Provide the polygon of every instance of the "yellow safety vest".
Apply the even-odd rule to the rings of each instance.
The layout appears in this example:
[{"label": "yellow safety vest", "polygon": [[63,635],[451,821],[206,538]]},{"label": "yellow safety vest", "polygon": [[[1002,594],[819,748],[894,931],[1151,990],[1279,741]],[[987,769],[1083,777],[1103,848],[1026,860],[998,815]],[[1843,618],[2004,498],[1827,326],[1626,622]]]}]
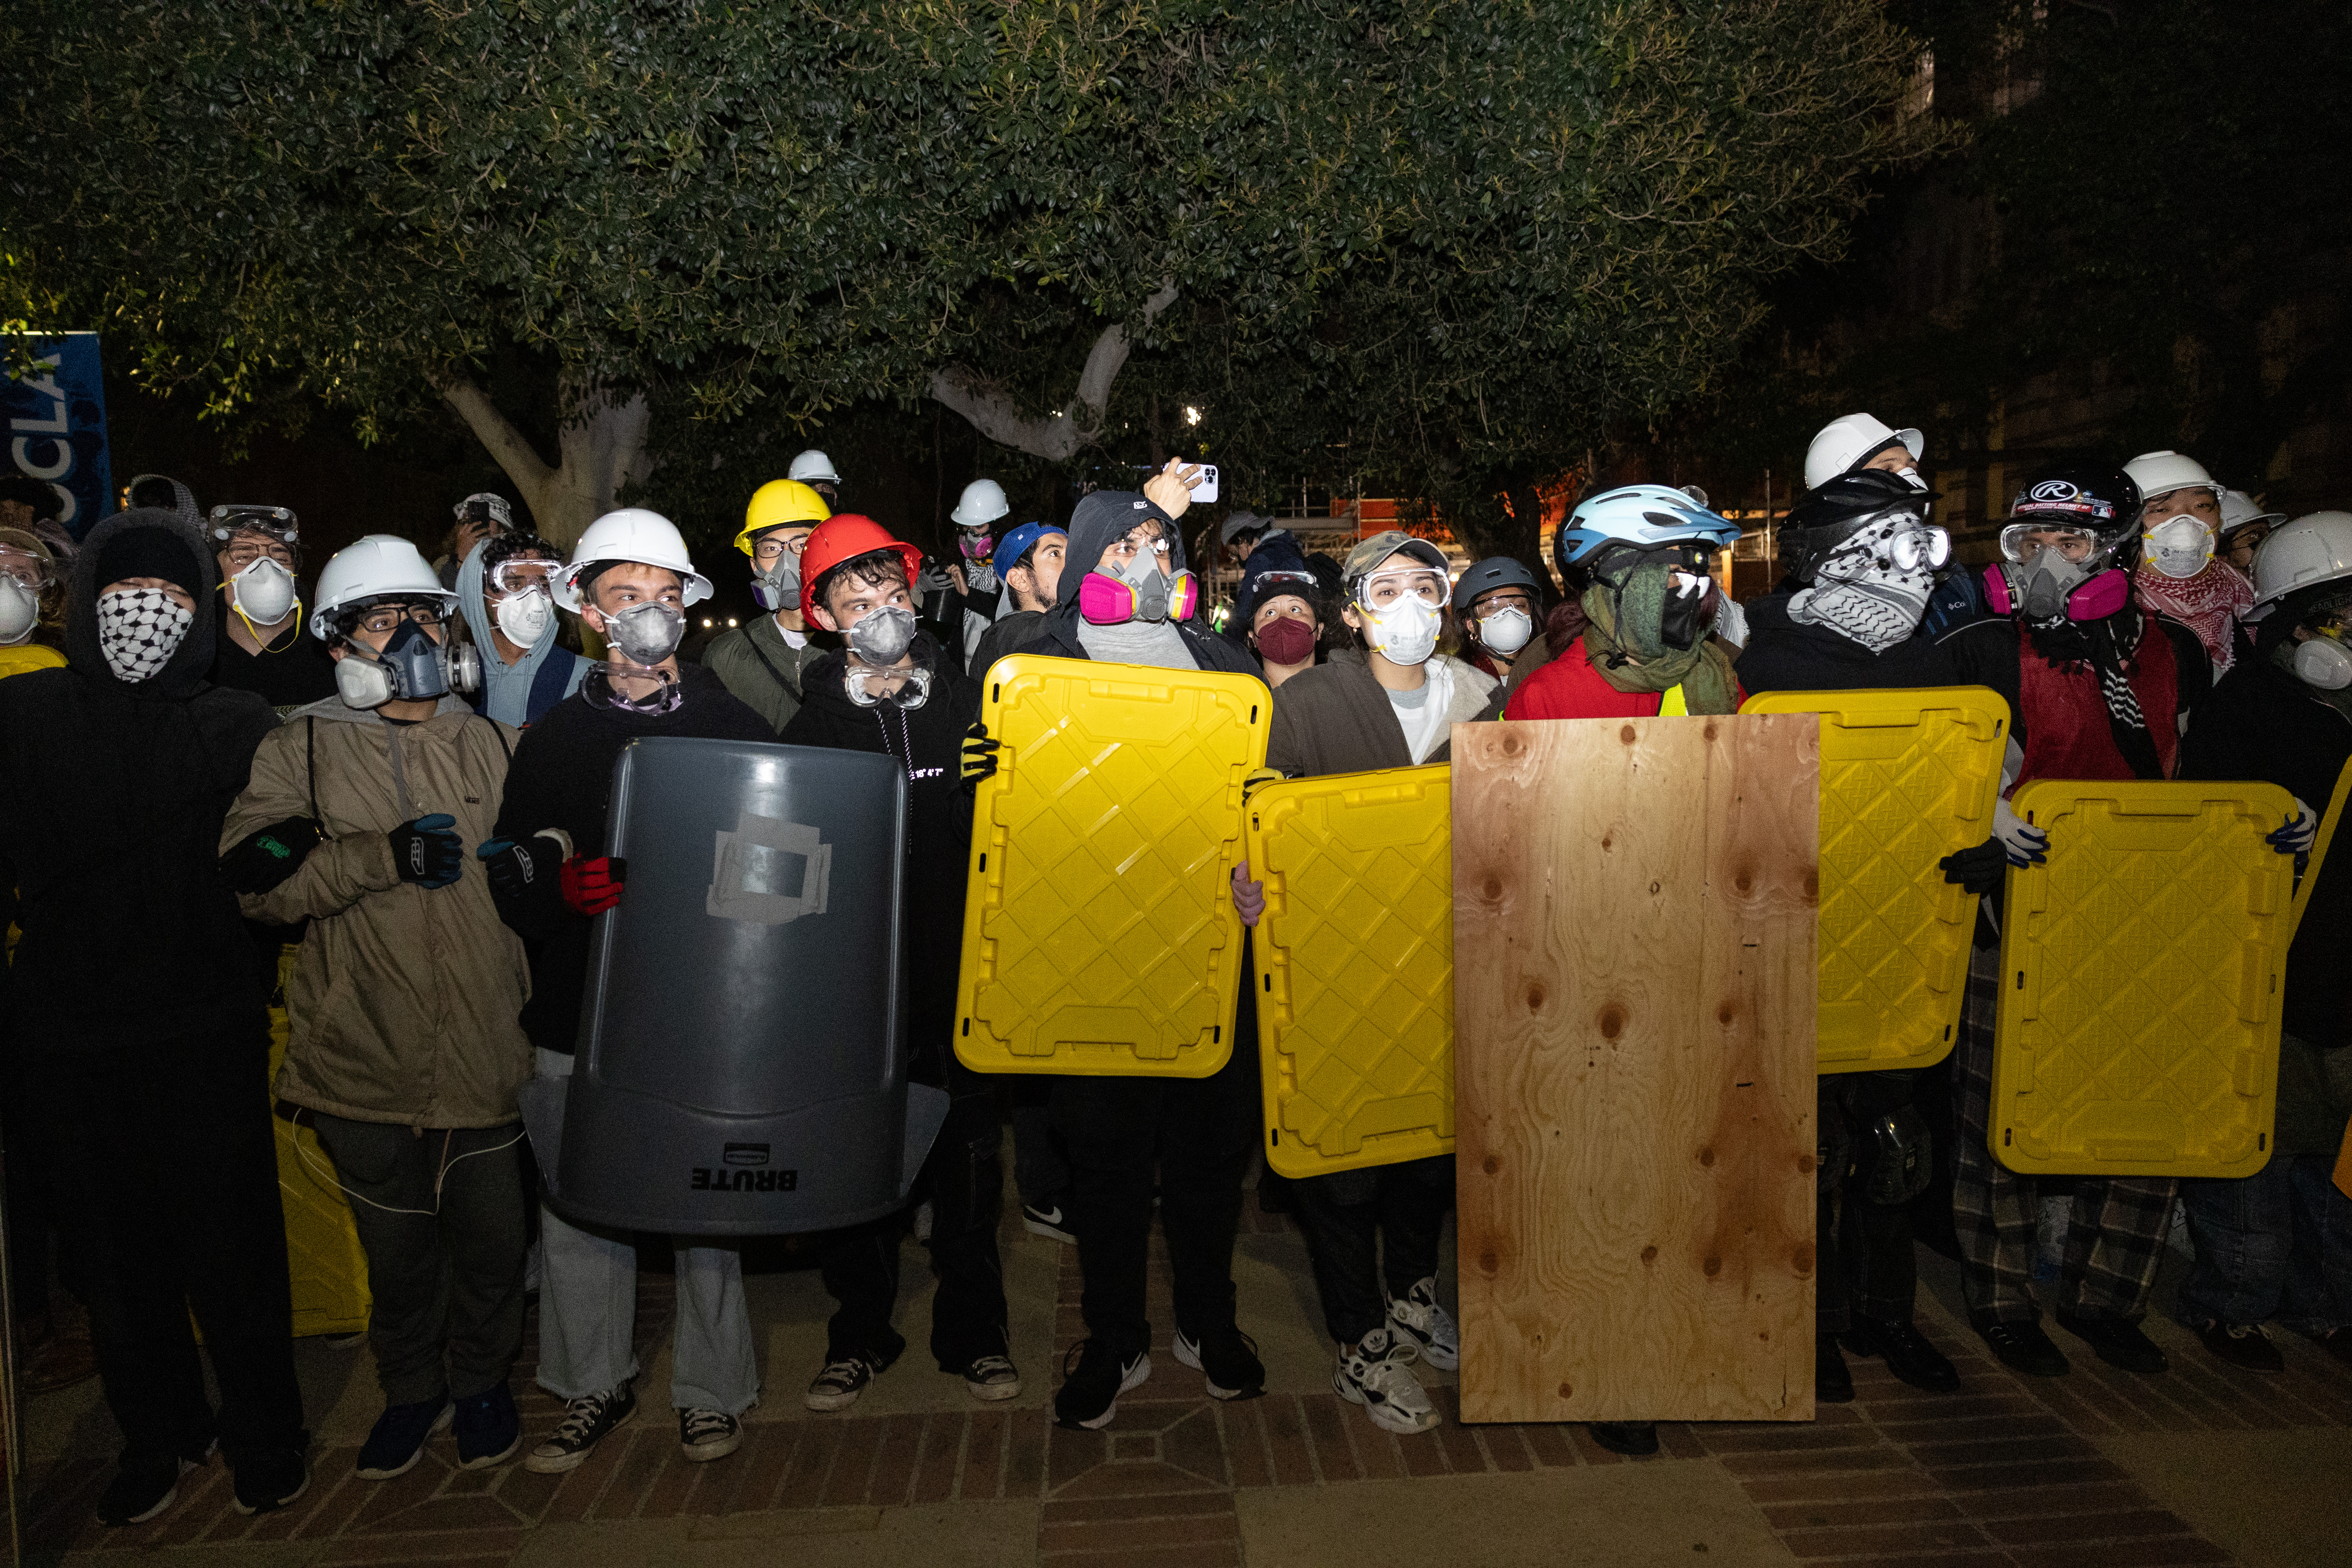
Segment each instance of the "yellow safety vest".
[{"label": "yellow safety vest", "polygon": [[1687,716],[1689,712],[1684,685],[1678,684],[1666,689],[1662,698],[1660,716]]}]

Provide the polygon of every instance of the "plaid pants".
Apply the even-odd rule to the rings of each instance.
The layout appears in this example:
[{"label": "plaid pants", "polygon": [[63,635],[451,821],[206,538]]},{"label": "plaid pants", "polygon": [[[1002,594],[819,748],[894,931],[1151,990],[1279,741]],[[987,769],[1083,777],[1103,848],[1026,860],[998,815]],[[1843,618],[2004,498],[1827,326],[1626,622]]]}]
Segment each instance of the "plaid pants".
[{"label": "plaid pants", "polygon": [[[1964,1286],[1972,1321],[1979,1329],[2005,1321],[2032,1321],[2039,1316],[2031,1289],[2041,1199],[2035,1178],[2007,1170],[1990,1152],[1989,1136],[1993,1047],[2001,975],[1998,945],[1973,948],[1953,1080],[1958,1129],[1954,1185],[1955,1222],[1962,1254]],[[2136,1322],[2145,1316],[2178,1184],[2174,1178],[2074,1178],[2070,1221],[2054,1307],[2063,1317]]]}]

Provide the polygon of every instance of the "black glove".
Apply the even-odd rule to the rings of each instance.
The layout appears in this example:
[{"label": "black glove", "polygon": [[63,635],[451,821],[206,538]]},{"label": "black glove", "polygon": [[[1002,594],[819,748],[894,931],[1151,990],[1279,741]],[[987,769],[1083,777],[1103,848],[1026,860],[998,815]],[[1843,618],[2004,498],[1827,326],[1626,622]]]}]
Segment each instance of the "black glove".
[{"label": "black glove", "polygon": [[552,839],[539,835],[518,840],[499,837],[483,843],[476,853],[485,865],[495,898],[510,902],[526,898],[533,889],[553,887],[564,858],[561,848]]},{"label": "black glove", "polygon": [[1960,886],[1968,893],[1979,896],[1990,894],[2001,885],[2008,864],[2007,852],[1997,837],[1981,844],[1947,856],[1938,862],[1948,883]]},{"label": "black glove", "polygon": [[976,721],[968,728],[961,748],[961,776],[965,785],[973,785],[996,773],[1001,742],[989,735],[983,723]]},{"label": "black glove", "polygon": [[388,834],[399,879],[429,889],[448,887],[458,880],[464,861],[463,845],[454,830],[454,817],[446,814],[433,814],[399,826]]},{"label": "black glove", "polygon": [[273,890],[292,876],[324,837],[316,820],[298,816],[258,829],[221,857],[218,874],[224,886],[239,894],[260,895]]}]

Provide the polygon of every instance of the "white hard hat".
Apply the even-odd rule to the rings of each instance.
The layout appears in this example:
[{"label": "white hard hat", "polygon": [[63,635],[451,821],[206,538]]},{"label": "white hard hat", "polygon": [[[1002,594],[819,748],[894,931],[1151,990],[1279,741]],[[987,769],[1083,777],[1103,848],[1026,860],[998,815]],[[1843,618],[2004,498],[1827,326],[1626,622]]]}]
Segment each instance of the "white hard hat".
[{"label": "white hard hat", "polygon": [[[2201,465],[2191,458],[2168,449],[2139,455],[2126,464],[2124,470],[2137,487],[2144,500],[2149,500],[2183,488],[2205,488],[2219,497],[2222,489]],[[2151,510],[2144,514],[2144,521],[2151,524],[2164,521]]]},{"label": "white hard hat", "polygon": [[959,502],[950,515],[952,522],[961,528],[978,528],[1003,517],[1010,511],[1009,504],[1001,485],[992,479],[980,479],[970,482],[962,490]]},{"label": "white hard hat", "polygon": [[2293,520],[2273,531],[2256,552],[2252,573],[2257,598],[2245,619],[2258,620],[2276,607],[2278,602],[2294,592],[2335,580],[2352,577],[2352,513],[2326,510]]},{"label": "white hard hat", "polygon": [[2284,520],[2285,513],[2263,510],[2258,502],[2244,492],[2237,489],[2224,489],[2221,493],[2221,527],[2224,532],[2252,523],[2266,521],[2274,523]]},{"label": "white hard hat", "polygon": [[696,572],[677,529],[667,520],[647,509],[627,508],[609,512],[593,521],[582,535],[568,563],[552,575],[551,594],[558,605],[577,613],[583,605],[574,584],[579,573],[598,563],[630,563],[656,566],[678,573],[684,583],[683,604],[689,606],[709,597],[714,590],[709,579]]},{"label": "white hard hat", "polygon": [[1825,426],[1814,437],[1808,449],[1804,468],[1804,482],[1807,489],[1818,489],[1831,479],[1855,468],[1892,443],[1899,441],[1916,462],[1924,453],[1924,437],[1916,428],[1894,429],[1869,414],[1860,413],[1843,416]]},{"label": "white hard hat", "polygon": [[841,481],[828,457],[821,450],[810,449],[802,452],[793,458],[788,470],[788,479],[804,483],[819,480],[838,485]]},{"label": "white hard hat", "polygon": [[377,596],[394,595],[440,601],[445,608],[456,606],[458,595],[446,589],[413,542],[392,534],[365,535],[332,556],[320,572],[310,625],[312,636],[329,641],[336,635],[332,623],[339,613]]}]

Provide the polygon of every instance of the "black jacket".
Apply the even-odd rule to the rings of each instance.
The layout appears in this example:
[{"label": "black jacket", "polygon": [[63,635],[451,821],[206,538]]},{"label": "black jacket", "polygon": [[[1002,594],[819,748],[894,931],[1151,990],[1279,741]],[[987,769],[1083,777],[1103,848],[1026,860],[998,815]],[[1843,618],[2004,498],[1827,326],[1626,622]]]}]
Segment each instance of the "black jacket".
[{"label": "black jacket", "polygon": [[1040,634],[1045,616],[1045,612],[1022,610],[1011,613],[995,621],[981,637],[967,672],[973,681],[982,681],[996,660],[1014,652],[1024,650],[1032,640]]},{"label": "black jacket", "polygon": [[[1146,518],[1156,518],[1166,525],[1173,570],[1182,572],[1186,565],[1181,531],[1157,505],[1133,492],[1097,491],[1082,499],[1074,513],[1068,533],[1067,555],[1058,585],[1056,606],[1045,614],[1035,638],[1023,647],[1021,652],[1081,659],[1089,658],[1079,638],[1079,592],[1081,582],[1110,544]],[[1175,623],[1175,628],[1202,669],[1262,676],[1260,666],[1252,653],[1196,619]]]},{"label": "black jacket", "polygon": [[904,968],[908,977],[908,1038],[912,1071],[919,1079],[940,1083],[951,1043],[974,806],[960,778],[964,715],[978,700],[929,634],[919,633],[913,650],[917,662],[935,672],[932,689],[922,707],[906,710],[886,703],[867,709],[850,701],[845,687],[845,652],[830,651],[804,672],[803,706],[778,738],[784,744],[886,753],[898,761],[909,777]]},{"label": "black jacket", "polygon": [[[613,772],[621,751],[632,740],[657,737],[705,738],[773,743],[775,733],[764,719],[729,692],[716,674],[698,665],[679,666],[684,699],[677,709],[662,716],[635,714],[591,703],[582,691],[556,704],[516,742],[495,831],[498,837],[521,841],[547,828],[562,828],[581,858],[606,855]],[[593,921],[564,904],[554,879],[542,879],[521,900],[499,899],[499,916],[523,938],[531,968],[532,994],[520,1011],[520,1022],[535,1047],[572,1054],[579,1027]]]},{"label": "black jacket", "polygon": [[[2252,780],[2282,785],[2316,813],[2326,812],[2339,774],[2352,753],[2352,721],[2260,654],[2243,656],[2216,687],[2211,700],[2199,709],[2185,740],[2179,777],[2202,780]],[[2352,942],[2352,836],[2340,826],[2329,856],[2306,872],[2317,879],[2288,956],[2283,1012],[2286,1032],[2326,1048],[2352,1043],[2352,965],[2346,962],[2347,942]]]},{"label": "black jacket", "polygon": [[1826,626],[1799,623],[1789,615],[1790,592],[1779,592],[1749,602],[1746,607],[1749,638],[1737,658],[1735,670],[1742,688],[1751,695],[1776,690],[1833,690],[1922,688],[1971,683],[1960,674],[1954,654],[1943,645],[1916,635],[1879,653]]},{"label": "black jacket", "polygon": [[[27,1055],[100,1055],[194,1033],[218,1033],[245,1013],[260,1030],[262,1000],[253,983],[253,959],[235,898],[218,879],[222,822],[276,716],[258,695],[210,685],[219,597],[214,552],[194,520],[163,509],[137,509],[100,522],[77,553],[68,584],[67,666],[0,679],[0,832],[23,934],[13,963],[8,1037]],[[162,671],[136,685],[116,679],[100,650],[95,616],[97,560],[115,535],[136,529],[169,530],[189,547],[200,583],[190,628]]]}]

